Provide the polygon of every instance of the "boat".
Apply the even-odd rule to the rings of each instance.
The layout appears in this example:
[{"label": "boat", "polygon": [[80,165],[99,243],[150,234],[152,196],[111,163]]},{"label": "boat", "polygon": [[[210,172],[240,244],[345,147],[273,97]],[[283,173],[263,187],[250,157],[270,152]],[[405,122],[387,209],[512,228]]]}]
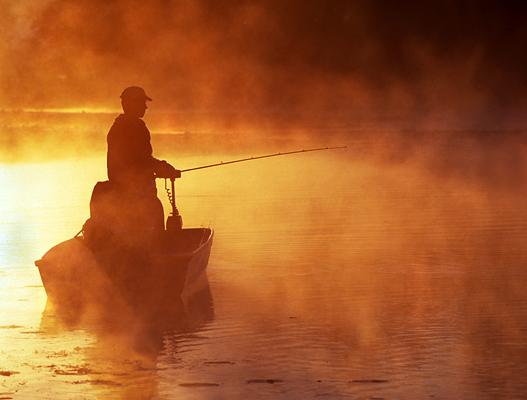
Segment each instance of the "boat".
[{"label": "boat", "polygon": [[[60,312],[72,315],[82,315],[87,312],[103,313],[110,309],[120,309],[142,314],[155,313],[184,306],[190,297],[201,290],[207,285],[206,271],[210,255],[214,233],[211,228],[183,228],[180,215],[175,205],[174,196],[169,193],[169,197],[172,207],[172,215],[168,217],[165,230],[156,247],[148,250],[133,248],[104,228],[103,223],[90,218],[76,236],[54,246],[35,262],[38,269],[48,298]],[[172,179],[172,193],[174,193],[174,183]]]},{"label": "boat", "polygon": [[[74,315],[80,314],[91,309],[106,311],[110,309],[127,309],[147,315],[180,304],[187,308],[191,295],[206,291],[207,284],[206,269],[210,255],[214,231],[210,228],[197,228],[183,229],[181,217],[175,204],[175,178],[170,178],[171,187],[167,186],[169,180],[165,178],[165,186],[172,209],[172,214],[167,219],[163,234],[159,241],[161,245],[146,251],[139,251],[124,240],[126,233],[104,228],[106,218],[90,218],[78,235],[53,247],[36,263],[49,301],[53,302],[55,307]],[[301,150],[253,157],[190,168],[179,171],[180,173],[227,165],[236,163],[292,154],[335,149],[344,149],[346,146]],[[108,192],[109,181],[96,184],[90,203],[90,213],[93,214],[92,202],[97,190],[101,193]],[[109,203],[118,203],[122,200],[113,194]],[[105,215],[111,218],[111,212]]]}]

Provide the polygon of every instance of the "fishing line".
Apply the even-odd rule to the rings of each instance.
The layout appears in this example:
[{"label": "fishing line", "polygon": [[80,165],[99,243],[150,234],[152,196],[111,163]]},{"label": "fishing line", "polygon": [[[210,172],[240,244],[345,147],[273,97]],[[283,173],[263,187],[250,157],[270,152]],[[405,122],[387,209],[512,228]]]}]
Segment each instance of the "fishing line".
[{"label": "fishing line", "polygon": [[335,147],[330,147],[309,149],[297,150],[298,151],[282,152],[278,153],[259,156],[223,162],[197,167],[186,169],[181,170],[182,173],[192,171],[204,169],[219,166],[242,162],[249,161],[266,158],[287,155],[301,153],[329,150],[338,149],[343,149],[348,147],[346,146],[339,146]]}]

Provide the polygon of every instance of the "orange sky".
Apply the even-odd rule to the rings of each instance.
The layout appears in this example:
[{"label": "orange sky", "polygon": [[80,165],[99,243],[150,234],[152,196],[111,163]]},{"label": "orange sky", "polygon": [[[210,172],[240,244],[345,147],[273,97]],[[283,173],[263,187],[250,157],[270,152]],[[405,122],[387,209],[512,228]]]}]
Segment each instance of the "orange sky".
[{"label": "orange sky", "polygon": [[0,81],[3,93],[0,108],[116,108],[121,89],[132,84],[144,86],[159,108],[185,110],[221,110],[230,112],[251,109],[278,114],[293,111],[308,113],[341,113],[353,115],[401,115],[405,117],[470,118],[476,124],[522,114],[527,101],[524,47],[527,41],[527,7],[518,2],[464,1],[439,0],[434,2],[408,1],[403,5],[379,0],[333,1],[269,0],[261,2],[243,0],[219,1],[191,0],[169,1],[92,0],[23,0],[0,4],[4,22],[2,29]]}]

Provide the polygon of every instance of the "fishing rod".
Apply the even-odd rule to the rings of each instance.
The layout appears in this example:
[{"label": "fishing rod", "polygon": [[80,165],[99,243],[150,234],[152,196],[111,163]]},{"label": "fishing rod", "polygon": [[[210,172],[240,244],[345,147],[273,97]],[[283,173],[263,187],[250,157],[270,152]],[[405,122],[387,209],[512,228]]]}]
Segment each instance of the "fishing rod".
[{"label": "fishing rod", "polygon": [[230,161],[217,163],[198,167],[186,169],[180,171],[181,173],[186,172],[204,169],[213,167],[220,166],[242,162],[260,159],[279,156],[294,154],[299,153],[304,153],[308,152],[329,150],[338,149],[343,149],[348,147],[346,146],[340,146],[336,147],[331,147],[308,149],[286,152],[282,153],[282,152],[278,153],[252,157]]},{"label": "fishing rod", "polygon": [[[217,163],[188,169],[180,170],[180,173],[198,170],[231,164],[248,161],[272,157],[294,154],[301,153],[347,148],[347,146],[338,146],[336,147],[331,147],[308,149],[279,153],[265,155]],[[171,187],[168,186],[168,178],[165,178],[165,188],[170,203],[172,207],[172,213],[167,219],[166,225],[168,230],[176,232],[182,228],[182,218],[176,206],[175,199],[175,177],[170,179]]]}]

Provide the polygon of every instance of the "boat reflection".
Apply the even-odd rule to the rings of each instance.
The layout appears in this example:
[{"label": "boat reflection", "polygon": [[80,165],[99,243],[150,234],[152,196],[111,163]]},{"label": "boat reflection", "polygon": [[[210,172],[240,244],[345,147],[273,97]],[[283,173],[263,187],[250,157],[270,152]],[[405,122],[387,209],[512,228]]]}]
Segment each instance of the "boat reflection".
[{"label": "boat reflection", "polygon": [[214,319],[213,297],[207,280],[206,286],[183,302],[166,314],[157,313],[147,316],[143,314],[133,315],[123,315],[119,309],[108,309],[106,315],[101,315],[96,318],[72,318],[71,314],[58,314],[53,304],[48,301],[41,318],[40,331],[44,342],[51,342],[64,350],[49,354],[53,358],[45,362],[52,364],[43,366],[49,368],[54,378],[56,390],[65,387],[69,395],[76,390],[88,398],[107,399],[155,398],[159,390],[159,381],[163,368],[159,362],[160,357],[169,355],[171,359],[178,359],[179,347],[175,347],[169,340],[176,334],[195,334],[206,328]]},{"label": "boat reflection", "polygon": [[175,332],[184,334],[198,332],[214,320],[214,310],[213,297],[207,277],[201,289],[187,298],[185,302],[167,304],[164,308],[156,308],[150,315],[143,312],[136,313],[132,310],[117,307],[97,308],[95,313],[85,313],[81,319],[75,313],[75,308],[69,310],[62,304],[59,309],[48,298],[40,323],[40,331],[47,336],[54,337],[77,331],[84,331],[95,338],[95,343],[80,351],[86,353],[86,362],[90,364],[100,364],[100,360],[110,356],[106,351],[109,345],[116,356],[115,362],[133,359],[147,360],[155,365],[157,357],[163,349],[166,336],[171,335]]}]

